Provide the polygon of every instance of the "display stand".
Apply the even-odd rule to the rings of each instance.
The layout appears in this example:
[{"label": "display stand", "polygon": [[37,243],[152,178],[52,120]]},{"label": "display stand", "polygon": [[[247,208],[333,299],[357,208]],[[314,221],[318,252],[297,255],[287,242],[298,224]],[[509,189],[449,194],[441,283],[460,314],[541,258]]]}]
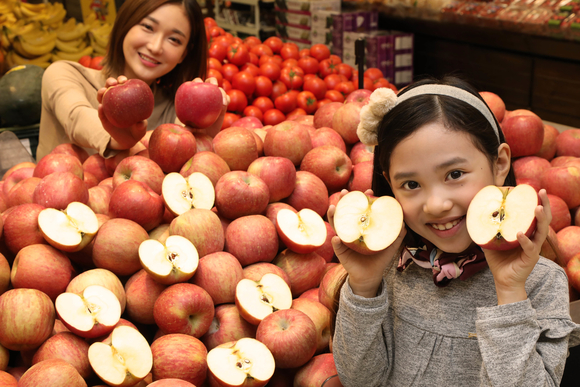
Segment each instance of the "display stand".
[{"label": "display stand", "polygon": [[253,26],[250,26],[238,24],[233,24],[227,21],[225,18],[221,17],[220,6],[220,2],[216,0],[214,9],[215,19],[220,27],[231,32],[236,37],[238,33],[242,33],[258,37],[261,31],[275,31],[275,27],[262,27],[260,24],[260,2],[267,3],[273,3],[275,0],[231,0],[231,3],[242,4],[251,6],[253,8],[254,16],[254,22]]}]

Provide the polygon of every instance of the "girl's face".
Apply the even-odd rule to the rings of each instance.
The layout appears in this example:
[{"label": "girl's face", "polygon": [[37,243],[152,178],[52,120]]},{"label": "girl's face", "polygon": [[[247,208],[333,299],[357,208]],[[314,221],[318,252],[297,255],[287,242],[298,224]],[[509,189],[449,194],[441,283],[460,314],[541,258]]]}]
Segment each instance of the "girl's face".
[{"label": "girl's face", "polygon": [[164,4],[147,16],[139,23],[130,29],[123,41],[123,51],[125,59],[125,66],[124,73],[127,77],[140,79],[151,85],[155,80],[170,72],[184,59],[187,53],[187,46],[191,32],[191,27],[184,6],[176,4]]},{"label": "girl's face", "polygon": [[440,123],[431,123],[422,127],[400,142],[393,150],[388,178],[395,196],[402,206],[406,224],[414,231],[431,242],[440,249],[449,253],[458,253],[469,247],[472,241],[467,231],[465,218],[469,204],[475,195],[481,188],[492,184],[502,186],[510,166],[510,156],[509,147],[503,143],[499,148],[499,156],[492,168],[489,159],[474,144],[469,133],[448,130]]}]

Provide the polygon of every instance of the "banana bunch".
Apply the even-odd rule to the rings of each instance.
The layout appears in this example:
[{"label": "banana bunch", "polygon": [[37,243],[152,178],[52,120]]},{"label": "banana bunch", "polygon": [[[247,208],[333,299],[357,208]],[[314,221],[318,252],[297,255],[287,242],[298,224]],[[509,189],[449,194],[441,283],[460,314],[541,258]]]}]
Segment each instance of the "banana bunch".
[{"label": "banana bunch", "polygon": [[110,34],[113,26],[111,24],[104,22],[106,23],[100,23],[96,25],[89,30],[89,35],[92,48],[93,47],[95,54],[103,56],[106,54],[107,47],[109,40]]},{"label": "banana bunch", "polygon": [[38,21],[44,26],[56,29],[60,27],[63,23],[63,21],[66,16],[66,11],[62,3],[58,2],[54,3],[45,3],[35,4],[25,3],[18,1],[14,4],[13,12],[18,19],[24,19],[28,21]]},{"label": "banana bunch", "polygon": [[16,4],[16,0],[0,0],[0,24],[5,26],[5,23],[16,21],[18,19],[14,13],[14,9]]},{"label": "banana bunch", "polygon": [[88,45],[87,34],[88,31],[96,20],[96,16],[94,21],[90,18],[88,18],[86,23],[77,23],[74,18],[69,19],[63,26],[56,31],[56,36],[55,49],[52,56],[52,61],[65,60],[77,61],[83,56],[88,55],[92,55],[93,51],[93,47]]}]

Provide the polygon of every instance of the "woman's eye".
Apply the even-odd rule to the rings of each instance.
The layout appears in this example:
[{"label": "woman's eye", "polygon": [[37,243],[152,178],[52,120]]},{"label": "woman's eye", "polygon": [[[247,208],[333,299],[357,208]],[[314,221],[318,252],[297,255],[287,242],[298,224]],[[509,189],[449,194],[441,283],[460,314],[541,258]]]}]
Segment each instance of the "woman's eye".
[{"label": "woman's eye", "polygon": [[456,171],[458,170],[454,171],[448,174],[449,178],[456,180],[454,179],[459,179],[463,174],[463,172],[461,171]]},{"label": "woman's eye", "polygon": [[148,30],[152,30],[153,29],[152,26],[146,23],[141,23],[141,24],[144,28]]},{"label": "woman's eye", "polygon": [[170,40],[175,43],[177,44],[181,44],[182,42],[179,38],[171,37]]},{"label": "woman's eye", "polygon": [[413,181],[408,181],[403,184],[403,188],[407,189],[412,190],[419,188],[419,184],[417,182]]}]

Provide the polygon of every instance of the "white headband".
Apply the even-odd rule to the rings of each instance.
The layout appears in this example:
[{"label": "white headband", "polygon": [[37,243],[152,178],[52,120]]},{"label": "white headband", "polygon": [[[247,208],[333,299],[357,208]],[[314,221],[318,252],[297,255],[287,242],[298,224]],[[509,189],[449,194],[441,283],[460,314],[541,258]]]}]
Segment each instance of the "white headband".
[{"label": "white headband", "polygon": [[368,104],[362,107],[360,115],[360,122],[357,129],[357,134],[359,138],[364,144],[369,146],[378,145],[378,127],[385,114],[400,103],[416,96],[429,94],[434,95],[441,95],[451,97],[465,102],[477,109],[488,121],[494,130],[498,140],[498,144],[500,141],[499,129],[493,114],[487,105],[481,100],[474,95],[467,91],[457,87],[446,85],[441,85],[429,84],[416,87],[398,97],[391,88],[381,88],[377,89],[372,93]]}]

